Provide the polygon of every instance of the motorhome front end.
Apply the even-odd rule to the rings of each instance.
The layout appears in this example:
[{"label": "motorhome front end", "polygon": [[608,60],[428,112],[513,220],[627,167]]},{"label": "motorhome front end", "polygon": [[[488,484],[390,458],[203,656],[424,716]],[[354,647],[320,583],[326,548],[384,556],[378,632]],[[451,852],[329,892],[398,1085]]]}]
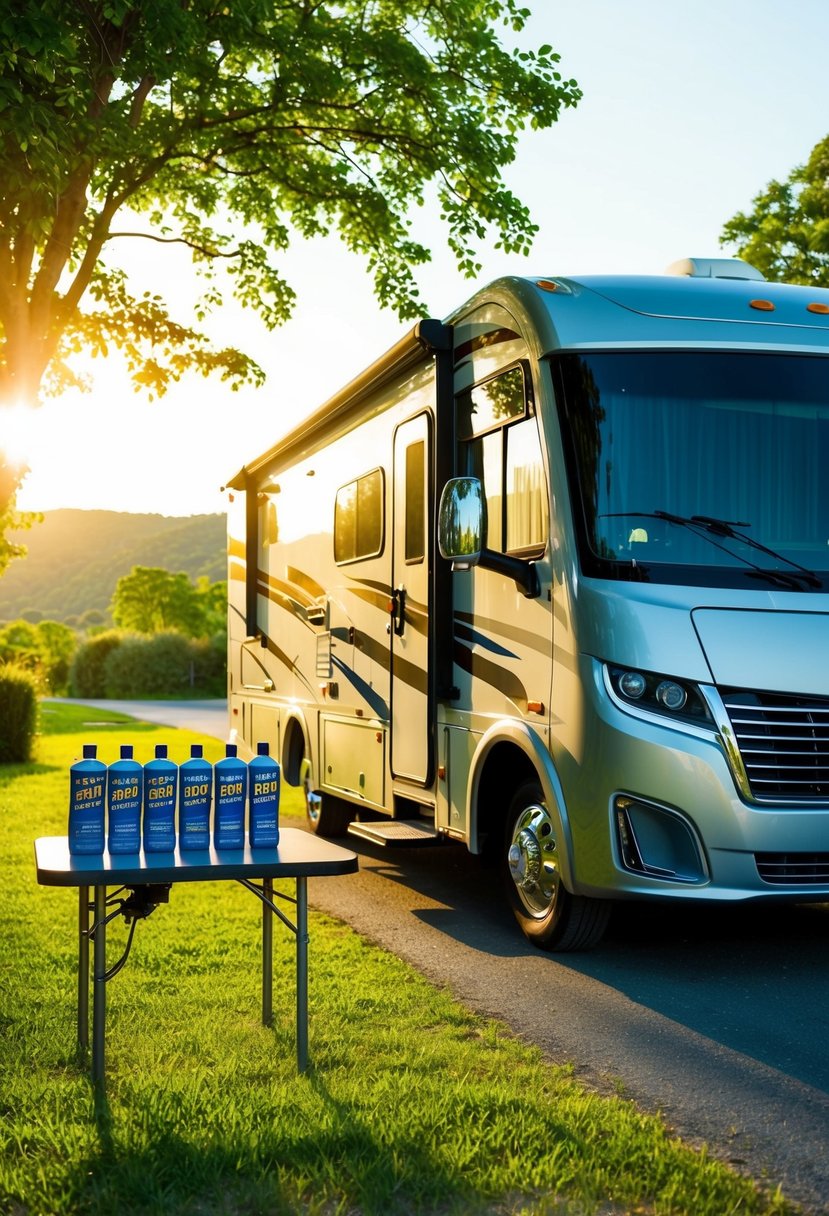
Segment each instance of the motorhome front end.
[{"label": "motorhome front end", "polygon": [[231,483],[229,691],[232,727],[243,748],[267,738],[289,782],[306,785],[311,826],[324,834],[350,829],[380,841],[454,839],[498,859],[513,910],[527,937],[546,948],[573,949],[597,942],[616,898],[829,900],[829,478],[829,292],[767,283],[741,263],[690,264],[673,277],[500,280],[443,323],[427,321],[293,433],[241,470]]}]

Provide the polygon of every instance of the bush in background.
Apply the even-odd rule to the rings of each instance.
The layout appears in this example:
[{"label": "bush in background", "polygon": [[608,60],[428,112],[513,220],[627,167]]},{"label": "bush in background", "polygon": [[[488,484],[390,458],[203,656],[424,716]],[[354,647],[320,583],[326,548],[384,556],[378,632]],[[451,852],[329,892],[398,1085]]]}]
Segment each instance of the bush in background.
[{"label": "bush in background", "polygon": [[105,663],[105,695],[111,698],[130,698],[224,696],[226,689],[224,640],[191,640],[176,632],[166,632],[147,637],[125,637],[119,647],[111,652]]},{"label": "bush in background", "polygon": [[202,639],[191,643],[194,661],[195,683],[200,695],[204,697],[225,697],[227,693],[227,637],[223,634],[218,634],[210,639]]},{"label": "bush in background", "polygon": [[13,664],[0,665],[0,763],[27,762],[31,760],[37,724],[38,690],[36,677],[29,671]]},{"label": "bush in background", "polygon": [[102,698],[107,696],[106,687],[105,665],[110,655],[123,644],[125,637],[120,631],[112,630],[97,635],[84,643],[77,650],[69,672],[69,686],[71,695],[84,698]]},{"label": "bush in background", "polygon": [[[33,623],[24,617],[0,627],[0,662],[9,663],[29,671],[38,679],[43,691],[60,695],[66,692],[70,664],[76,648],[76,636],[73,630],[63,622],[41,619]],[[38,613],[29,613],[33,615],[43,616]]]}]

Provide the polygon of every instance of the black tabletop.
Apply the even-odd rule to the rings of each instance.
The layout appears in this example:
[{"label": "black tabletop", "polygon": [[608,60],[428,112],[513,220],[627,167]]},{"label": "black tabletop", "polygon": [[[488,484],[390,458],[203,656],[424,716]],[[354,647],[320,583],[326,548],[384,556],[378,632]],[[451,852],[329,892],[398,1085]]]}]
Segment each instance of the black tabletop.
[{"label": "black tabletop", "polygon": [[275,847],[216,851],[212,846],[206,850],[121,854],[70,855],[67,837],[41,837],[35,841],[37,880],[40,885],[71,887],[85,886],[154,884],[200,881],[337,875],[355,872],[358,868],[356,853],[297,828],[280,828],[279,844]]}]

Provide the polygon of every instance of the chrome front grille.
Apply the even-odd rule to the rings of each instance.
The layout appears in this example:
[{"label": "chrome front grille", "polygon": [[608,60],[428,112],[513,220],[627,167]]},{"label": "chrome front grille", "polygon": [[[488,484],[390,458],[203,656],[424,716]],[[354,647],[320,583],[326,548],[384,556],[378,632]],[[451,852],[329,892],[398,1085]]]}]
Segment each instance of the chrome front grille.
[{"label": "chrome front grille", "polygon": [[829,801],[829,697],[809,697],[730,689],[719,689],[737,743],[753,798],[770,801],[811,800]]},{"label": "chrome front grille", "polygon": [[829,853],[757,853],[755,860],[760,877],[769,884],[786,885],[814,885],[825,886],[829,881]]}]

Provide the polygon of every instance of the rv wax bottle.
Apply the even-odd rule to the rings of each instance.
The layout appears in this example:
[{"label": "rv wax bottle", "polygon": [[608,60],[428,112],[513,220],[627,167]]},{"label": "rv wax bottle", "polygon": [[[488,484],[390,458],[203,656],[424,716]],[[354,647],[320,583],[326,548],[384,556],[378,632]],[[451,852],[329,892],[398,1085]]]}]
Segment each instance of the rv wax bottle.
[{"label": "rv wax bottle", "polygon": [[167,746],[158,744],[155,748],[155,758],[144,766],[143,844],[145,852],[174,852],[176,842],[175,823],[176,783],[177,766],[167,758]]},{"label": "rv wax bottle", "polygon": [[133,759],[133,746],[124,744],[120,749],[120,759],[108,767],[107,778],[108,850],[112,854],[139,853],[141,840],[141,816],[143,777],[143,767]]},{"label": "rv wax bottle", "polygon": [[268,742],[258,742],[257,755],[248,763],[249,809],[249,840],[252,848],[276,847],[279,841],[278,817],[280,793],[280,766],[269,754]]},{"label": "rv wax bottle", "polygon": [[226,755],[214,765],[214,844],[217,849],[240,849],[244,847],[245,837],[245,810],[247,783],[247,767],[243,761],[237,758],[237,747],[233,744],[226,744]]},{"label": "rv wax bottle", "polygon": [[70,854],[100,854],[104,851],[105,820],[104,800],[106,765],[97,759],[97,747],[93,744],[84,744],[82,758],[70,767],[70,796],[68,834],[68,845]]},{"label": "rv wax bottle", "polygon": [[192,744],[189,758],[179,767],[179,846],[181,850],[205,850],[209,848],[209,822],[211,801],[212,765],[203,758],[203,745]]}]

